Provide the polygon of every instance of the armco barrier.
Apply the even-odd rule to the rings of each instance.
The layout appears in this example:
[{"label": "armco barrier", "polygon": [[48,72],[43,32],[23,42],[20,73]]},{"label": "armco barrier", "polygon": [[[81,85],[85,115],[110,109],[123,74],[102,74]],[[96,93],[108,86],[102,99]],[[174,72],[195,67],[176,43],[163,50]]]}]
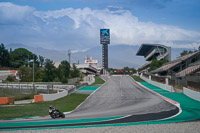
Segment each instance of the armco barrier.
[{"label": "armco barrier", "polygon": [[154,81],[150,80],[147,78],[140,76],[140,78],[141,78],[147,82],[155,86],[163,89],[170,92],[172,91],[172,87],[166,84],[159,83]]},{"label": "armco barrier", "polygon": [[190,89],[184,87],[183,90],[184,88],[184,94],[191,98],[196,100],[199,101],[200,101],[200,92],[197,92]]},{"label": "armco barrier", "polygon": [[43,102],[44,100],[43,99],[43,95],[36,95],[34,96],[34,100],[35,104],[37,102]]},{"label": "armco barrier", "polygon": [[43,100],[46,101],[51,101],[64,97],[68,95],[68,90],[65,90],[65,91],[53,94],[42,94],[43,96]]}]

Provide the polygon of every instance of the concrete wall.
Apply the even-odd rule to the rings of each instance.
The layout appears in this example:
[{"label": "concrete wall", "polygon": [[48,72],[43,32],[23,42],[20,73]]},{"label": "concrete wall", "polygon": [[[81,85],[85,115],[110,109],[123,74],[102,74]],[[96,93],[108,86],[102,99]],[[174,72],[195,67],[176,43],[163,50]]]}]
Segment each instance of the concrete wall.
[{"label": "concrete wall", "polygon": [[[139,77],[141,78],[147,82],[153,85],[168,91],[171,92],[172,91],[172,87],[166,84],[163,84],[150,80],[149,79],[142,76]],[[185,87],[184,86],[183,92],[184,90],[184,94],[191,98],[195,100],[200,101],[200,92],[197,92],[192,90]]]},{"label": "concrete wall", "polygon": [[141,78],[147,82],[155,86],[163,89],[170,92],[172,91],[172,87],[169,85],[160,83],[150,80],[149,79],[142,76],[139,77]]},{"label": "concrete wall", "polygon": [[51,89],[55,90],[66,89],[71,89],[75,86],[73,85],[65,85],[59,84],[61,85],[57,84],[59,85],[47,84],[37,84],[37,83],[33,85],[32,83],[27,84],[21,83],[17,84],[16,82],[16,84],[10,83],[9,84],[5,83],[0,83],[0,88],[6,88],[17,89],[21,88],[19,89],[33,89],[35,85],[36,90],[37,89]]},{"label": "concrete wall", "polygon": [[200,92],[197,92],[190,89],[184,87],[184,94],[193,99],[194,99],[198,101],[200,101]]},{"label": "concrete wall", "polygon": [[79,81],[80,81],[80,78],[78,77],[76,78],[68,79],[68,84],[74,84]]},{"label": "concrete wall", "polygon": [[96,75],[87,75],[89,76],[85,76],[84,79],[83,83],[87,83],[89,85],[93,84],[95,82],[95,78],[93,77]]},{"label": "concrete wall", "polygon": [[42,94],[43,96],[43,101],[51,101],[64,97],[68,95],[68,90],[65,90],[65,91],[53,94]]}]

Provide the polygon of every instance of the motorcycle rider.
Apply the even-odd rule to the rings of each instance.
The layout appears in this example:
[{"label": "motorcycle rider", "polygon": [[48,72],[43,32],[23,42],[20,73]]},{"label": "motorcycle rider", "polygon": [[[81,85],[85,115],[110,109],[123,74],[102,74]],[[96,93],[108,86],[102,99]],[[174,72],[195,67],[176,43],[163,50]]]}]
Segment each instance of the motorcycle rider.
[{"label": "motorcycle rider", "polygon": [[57,110],[51,105],[49,107],[49,112],[50,114],[54,112],[55,111]]},{"label": "motorcycle rider", "polygon": [[55,119],[56,118],[60,117],[64,118],[65,116],[63,113],[56,109],[51,105],[49,107],[49,113],[51,117]]}]

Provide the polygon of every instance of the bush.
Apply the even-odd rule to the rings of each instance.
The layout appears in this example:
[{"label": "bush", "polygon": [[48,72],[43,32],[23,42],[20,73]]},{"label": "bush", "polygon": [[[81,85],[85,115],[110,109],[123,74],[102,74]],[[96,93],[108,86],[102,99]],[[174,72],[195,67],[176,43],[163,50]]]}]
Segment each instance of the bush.
[{"label": "bush", "polygon": [[6,80],[6,81],[10,82],[14,82],[16,80],[14,76],[9,75]]}]

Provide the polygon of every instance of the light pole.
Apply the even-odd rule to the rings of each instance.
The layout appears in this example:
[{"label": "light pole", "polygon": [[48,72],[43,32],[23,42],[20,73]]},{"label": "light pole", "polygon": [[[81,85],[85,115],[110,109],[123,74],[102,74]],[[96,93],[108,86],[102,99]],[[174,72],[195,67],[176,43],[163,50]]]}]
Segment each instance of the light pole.
[{"label": "light pole", "polygon": [[32,81],[34,85],[34,55],[33,57],[33,78]]},{"label": "light pole", "polygon": [[35,90],[34,79],[35,78],[34,75],[34,55],[33,58],[33,91],[34,89],[37,94],[37,90]]}]

